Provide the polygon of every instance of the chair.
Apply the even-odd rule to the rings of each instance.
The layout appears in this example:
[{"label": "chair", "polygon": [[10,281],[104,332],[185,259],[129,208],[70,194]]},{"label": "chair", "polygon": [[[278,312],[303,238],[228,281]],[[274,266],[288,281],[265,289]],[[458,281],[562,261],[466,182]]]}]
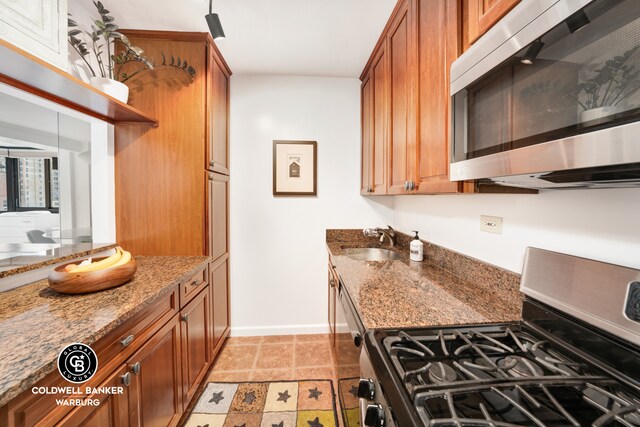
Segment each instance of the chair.
[{"label": "chair", "polygon": [[44,232],[40,230],[31,230],[26,233],[28,238],[31,243],[57,243],[53,239],[46,237],[43,236]]}]

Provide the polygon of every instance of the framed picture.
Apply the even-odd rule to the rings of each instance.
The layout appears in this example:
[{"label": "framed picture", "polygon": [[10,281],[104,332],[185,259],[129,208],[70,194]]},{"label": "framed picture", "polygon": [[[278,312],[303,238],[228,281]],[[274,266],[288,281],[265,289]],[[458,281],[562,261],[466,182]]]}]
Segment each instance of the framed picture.
[{"label": "framed picture", "polygon": [[273,196],[286,196],[317,195],[317,185],[316,181],[317,171],[317,141],[299,141],[273,140]]}]

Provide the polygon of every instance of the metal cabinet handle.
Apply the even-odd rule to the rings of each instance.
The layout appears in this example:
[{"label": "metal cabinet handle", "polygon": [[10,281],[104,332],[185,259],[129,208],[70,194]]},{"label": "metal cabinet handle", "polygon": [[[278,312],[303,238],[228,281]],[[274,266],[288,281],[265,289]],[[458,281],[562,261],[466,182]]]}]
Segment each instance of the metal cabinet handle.
[{"label": "metal cabinet handle", "polygon": [[209,173],[208,178],[210,180],[214,180],[214,175],[213,173]]},{"label": "metal cabinet handle", "polygon": [[214,167],[215,165],[215,161],[210,161],[209,163],[211,167]]},{"label": "metal cabinet handle", "polygon": [[415,188],[415,183],[414,181],[410,181],[409,190],[414,190]]},{"label": "metal cabinet handle", "polygon": [[188,314],[184,314],[181,316],[181,320],[186,323],[188,322]]},{"label": "metal cabinet handle", "polygon": [[203,282],[195,280],[193,281],[192,281],[190,285],[194,287],[198,286],[198,285]]},{"label": "metal cabinet handle", "polygon": [[127,372],[127,373],[121,376],[121,383],[127,387],[130,385],[131,381],[131,376],[129,372]]},{"label": "metal cabinet handle", "polygon": [[134,340],[134,335],[130,335],[128,336],[122,340],[120,342],[123,347],[126,347],[130,345]]},{"label": "metal cabinet handle", "polygon": [[133,366],[132,364],[131,370],[135,375],[139,375],[141,370],[141,367],[140,362],[136,362]]},{"label": "metal cabinet handle", "polygon": [[404,189],[405,191],[408,190],[409,182],[407,181],[405,181],[404,185]]}]

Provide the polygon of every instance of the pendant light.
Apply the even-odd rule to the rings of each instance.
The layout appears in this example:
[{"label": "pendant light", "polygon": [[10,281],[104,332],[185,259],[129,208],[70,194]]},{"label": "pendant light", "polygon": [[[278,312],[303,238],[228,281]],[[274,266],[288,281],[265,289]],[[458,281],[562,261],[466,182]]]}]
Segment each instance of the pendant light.
[{"label": "pendant light", "polygon": [[205,17],[210,30],[212,36],[214,40],[219,40],[225,38],[225,34],[222,27],[219,17],[217,13],[212,13],[212,0],[209,0],[209,13]]}]

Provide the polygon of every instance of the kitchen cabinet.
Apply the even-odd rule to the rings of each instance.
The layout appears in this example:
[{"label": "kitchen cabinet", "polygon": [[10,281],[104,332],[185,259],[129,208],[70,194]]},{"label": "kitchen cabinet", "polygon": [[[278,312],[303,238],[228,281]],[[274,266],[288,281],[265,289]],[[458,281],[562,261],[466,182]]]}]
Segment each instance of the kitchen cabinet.
[{"label": "kitchen cabinet", "polygon": [[452,63],[460,54],[459,11],[458,2],[443,0],[431,1],[419,0],[417,6],[419,80],[418,99],[418,122],[417,169],[415,177],[417,193],[457,193],[460,189],[460,183],[449,181],[450,145],[450,133],[451,125],[449,87],[450,86],[449,71]]},{"label": "kitchen cabinet", "polygon": [[206,286],[181,312],[182,364],[184,408],[185,408],[194,396],[200,383],[208,369],[211,356],[210,336],[211,332],[211,296],[209,286]]},{"label": "kitchen cabinet", "polygon": [[116,128],[115,147],[116,237],[119,243],[136,255],[210,255],[207,234],[209,223],[209,210],[207,186],[203,175],[213,160],[214,166],[211,171],[228,173],[228,78],[231,72],[208,33],[192,33],[134,30],[123,31],[132,43],[144,49],[146,55],[159,61],[163,53],[186,60],[197,72],[194,78],[174,69],[158,67],[154,71],[138,74],[127,82],[130,88],[130,105],[157,117],[160,125],[156,128],[133,126]]},{"label": "kitchen cabinet", "polygon": [[127,363],[132,374],[129,389],[131,395],[129,410],[131,418],[139,420],[139,425],[148,426],[176,426],[182,414],[183,404],[183,393],[181,365],[181,357],[180,320],[179,316],[175,316],[165,325],[129,359]]},{"label": "kitchen cabinet", "polygon": [[108,388],[122,387],[123,394],[94,394],[89,396],[88,399],[99,400],[99,406],[80,406],[70,412],[60,423],[60,427],[73,427],[81,425],[85,427],[101,427],[105,426],[116,427],[124,427],[137,425],[137,419],[130,420],[130,400],[129,389],[131,374],[127,365],[122,365],[119,369],[112,374],[109,378],[98,386]]},{"label": "kitchen cabinet", "polygon": [[521,1],[519,0],[463,0],[463,22],[465,35],[464,36],[464,44],[465,48],[471,45],[494,25],[515,6]]},{"label": "kitchen cabinet", "polygon": [[67,0],[32,0],[28,1],[0,0],[0,38],[37,57],[65,71],[68,69],[67,20]]},{"label": "kitchen cabinet", "polygon": [[213,321],[211,338],[212,342],[211,348],[218,350],[222,345],[225,337],[228,335],[230,322],[229,315],[229,257],[227,253],[211,264],[210,269],[210,281]]},{"label": "kitchen cabinet", "polygon": [[210,88],[207,93],[208,97],[209,115],[209,127],[208,162],[206,168],[212,171],[229,175],[228,150],[229,88],[230,73],[218,55],[212,52],[209,59]]},{"label": "kitchen cabinet", "polygon": [[229,178],[228,176],[215,173],[208,173],[208,233],[209,255],[215,260],[228,252],[228,196]]},{"label": "kitchen cabinet", "polygon": [[407,0],[400,2],[400,7],[392,19],[387,38],[387,44],[389,51],[389,122],[390,128],[388,174],[388,194],[395,194],[404,193],[412,189],[408,183],[412,181],[415,171],[416,129],[415,130],[416,112],[414,104],[414,94],[416,86],[416,68],[415,59],[414,22],[415,16],[412,8],[413,2]]},{"label": "kitchen cabinet", "polygon": [[[460,41],[459,5],[457,1],[435,0],[406,0],[398,3],[362,75],[362,95],[363,179],[362,194],[424,194],[455,193],[463,190],[461,184],[449,182],[449,69],[452,62],[458,57]],[[366,192],[365,175],[371,179],[376,162],[386,168],[386,192]],[[374,152],[374,148],[380,151],[379,157]]]},{"label": "kitchen cabinet", "polygon": [[388,108],[387,104],[388,88],[387,50],[385,44],[380,44],[374,53],[369,70],[363,79],[362,88],[362,180],[361,195],[378,195],[387,193],[387,171],[388,119]]}]

